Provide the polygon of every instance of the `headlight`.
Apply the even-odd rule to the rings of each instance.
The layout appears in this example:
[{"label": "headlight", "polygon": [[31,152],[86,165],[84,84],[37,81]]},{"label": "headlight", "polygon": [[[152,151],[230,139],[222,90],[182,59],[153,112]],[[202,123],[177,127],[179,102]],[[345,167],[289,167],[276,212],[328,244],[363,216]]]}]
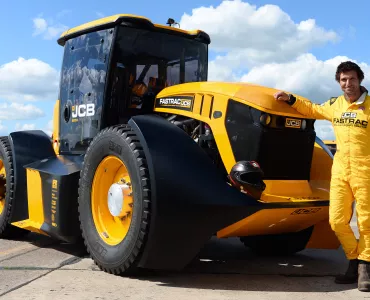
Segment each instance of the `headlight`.
[{"label": "headlight", "polygon": [[305,130],[307,125],[307,124],[306,120],[302,120],[302,122],[301,129]]},{"label": "headlight", "polygon": [[271,116],[269,114],[263,113],[262,113],[260,117],[260,123],[264,125],[266,125],[270,124],[271,120]]}]

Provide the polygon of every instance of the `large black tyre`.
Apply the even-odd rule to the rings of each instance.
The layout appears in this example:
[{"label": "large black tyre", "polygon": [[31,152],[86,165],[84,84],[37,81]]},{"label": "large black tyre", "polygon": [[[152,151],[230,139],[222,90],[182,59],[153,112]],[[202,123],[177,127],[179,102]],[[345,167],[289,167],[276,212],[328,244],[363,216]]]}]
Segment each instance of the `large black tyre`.
[{"label": "large black tyre", "polygon": [[16,227],[10,224],[11,215],[14,207],[14,169],[12,153],[10,145],[7,137],[0,137],[0,162],[1,168],[5,168],[5,179],[2,175],[0,178],[0,196],[2,199],[2,208],[0,212],[0,238],[19,238],[29,233],[29,231]]},{"label": "large black tyre", "polygon": [[[143,150],[138,138],[128,125],[121,125],[107,128],[100,132],[91,143],[86,153],[80,177],[78,202],[79,206],[79,213],[82,235],[87,250],[97,266],[103,271],[117,275],[122,274],[127,275],[139,272],[138,264],[145,246],[149,227],[150,207],[150,184],[147,164]],[[105,242],[94,223],[94,217],[92,211],[92,186],[96,170],[105,157],[116,157],[122,161],[130,174],[133,194],[133,209],[131,222],[127,233],[122,241],[116,245],[110,245]]]},{"label": "large black tyre", "polygon": [[298,232],[294,232],[281,234],[271,235],[266,235],[252,236],[240,237],[241,242],[246,246],[256,253],[260,255],[290,255],[304,250],[311,236],[313,230],[313,226]]}]

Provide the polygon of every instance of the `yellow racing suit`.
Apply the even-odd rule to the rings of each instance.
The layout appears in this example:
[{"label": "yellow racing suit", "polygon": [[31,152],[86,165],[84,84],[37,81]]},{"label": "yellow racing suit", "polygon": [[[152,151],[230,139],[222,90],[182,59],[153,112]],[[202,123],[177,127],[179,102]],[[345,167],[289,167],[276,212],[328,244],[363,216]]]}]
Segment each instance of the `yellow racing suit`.
[{"label": "yellow racing suit", "polygon": [[[370,126],[369,122],[370,114],[370,98],[366,90],[357,101],[351,103],[345,99],[344,95],[329,100],[321,105],[313,103],[309,101],[291,96],[291,100],[288,103],[300,113],[310,118],[328,120],[332,122],[336,138],[337,146],[337,150],[335,154],[332,169],[332,175],[330,187],[330,199],[329,218],[331,227],[340,241],[348,260],[357,258],[366,261],[370,261]],[[360,236],[359,242],[356,238],[350,226],[350,221],[353,213],[352,209],[354,200],[356,200],[356,211]]]}]

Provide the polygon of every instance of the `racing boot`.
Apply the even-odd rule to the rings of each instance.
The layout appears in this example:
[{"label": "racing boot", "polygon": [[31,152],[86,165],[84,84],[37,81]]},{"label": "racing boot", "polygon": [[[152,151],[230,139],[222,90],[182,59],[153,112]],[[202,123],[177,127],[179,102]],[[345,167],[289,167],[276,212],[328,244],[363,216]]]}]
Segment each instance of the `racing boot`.
[{"label": "racing boot", "polygon": [[360,261],[359,264],[358,273],[359,271],[358,284],[358,290],[364,292],[370,292],[370,262],[362,261]]},{"label": "racing boot", "polygon": [[347,271],[342,275],[338,275],[335,279],[335,283],[342,284],[349,284],[356,283],[358,279],[358,269],[359,263],[358,259],[353,259],[348,261],[350,262],[349,263]]}]

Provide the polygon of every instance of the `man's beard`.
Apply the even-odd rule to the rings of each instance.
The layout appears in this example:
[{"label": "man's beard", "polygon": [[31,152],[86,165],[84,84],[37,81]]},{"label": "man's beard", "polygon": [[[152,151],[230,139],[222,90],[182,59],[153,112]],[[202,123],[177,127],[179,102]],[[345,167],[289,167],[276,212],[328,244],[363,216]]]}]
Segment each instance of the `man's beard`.
[{"label": "man's beard", "polygon": [[359,89],[353,89],[352,91],[348,92],[345,91],[344,94],[345,99],[348,101],[352,100],[351,99],[351,97],[353,98],[355,96],[359,96],[356,98],[360,97],[362,92],[361,91],[361,87],[357,88]]}]

